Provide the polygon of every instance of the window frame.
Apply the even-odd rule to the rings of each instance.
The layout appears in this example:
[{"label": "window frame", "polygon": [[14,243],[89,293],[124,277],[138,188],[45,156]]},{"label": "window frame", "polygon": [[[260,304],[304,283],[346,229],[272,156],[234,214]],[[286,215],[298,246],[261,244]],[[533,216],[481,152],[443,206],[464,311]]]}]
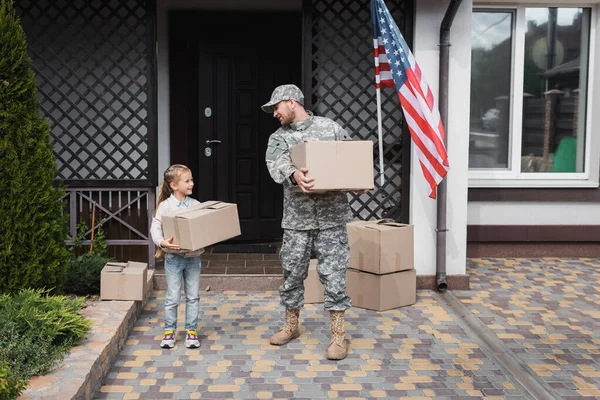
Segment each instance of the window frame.
[{"label": "window frame", "polygon": [[468,182],[470,188],[494,188],[511,187],[515,188],[556,187],[598,187],[600,171],[600,140],[593,136],[593,126],[600,126],[600,116],[596,116],[594,112],[594,92],[600,93],[595,75],[596,69],[600,64],[596,58],[598,53],[596,48],[600,42],[598,35],[599,16],[598,7],[587,4],[576,3],[562,6],[570,8],[586,8],[590,10],[589,24],[587,84],[585,96],[586,106],[584,161],[584,172],[521,172],[524,64],[525,58],[525,33],[527,28],[526,13],[526,8],[535,8],[562,7],[557,4],[544,4],[510,5],[506,4],[490,5],[479,5],[475,3],[471,12],[513,12],[514,20],[512,26],[511,88],[510,123],[508,146],[508,168],[498,169],[468,169]]}]

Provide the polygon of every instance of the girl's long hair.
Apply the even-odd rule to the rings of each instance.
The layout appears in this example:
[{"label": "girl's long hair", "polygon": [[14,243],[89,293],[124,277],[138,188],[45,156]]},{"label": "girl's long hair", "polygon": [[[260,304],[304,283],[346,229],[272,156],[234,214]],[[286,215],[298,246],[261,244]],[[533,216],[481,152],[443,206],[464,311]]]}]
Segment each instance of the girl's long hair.
[{"label": "girl's long hair", "polygon": [[[163,180],[160,186],[157,201],[156,207],[154,213],[155,216],[159,205],[164,201],[169,198],[172,192],[170,185],[171,182],[177,183],[179,178],[184,172],[191,171],[187,166],[180,164],[172,164],[164,173]],[[159,260],[164,254],[163,250],[160,247],[156,249],[155,256]]]}]

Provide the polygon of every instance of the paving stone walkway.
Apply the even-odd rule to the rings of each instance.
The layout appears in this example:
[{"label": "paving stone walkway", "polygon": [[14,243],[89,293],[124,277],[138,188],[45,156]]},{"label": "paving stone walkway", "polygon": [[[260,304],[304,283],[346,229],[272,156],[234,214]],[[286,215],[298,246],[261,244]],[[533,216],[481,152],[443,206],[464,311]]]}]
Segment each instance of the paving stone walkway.
[{"label": "paving stone walkway", "polygon": [[[302,336],[297,340],[281,347],[271,346],[267,339],[284,317],[276,292],[210,292],[201,294],[201,348],[190,350],[183,347],[184,330],[177,332],[179,343],[172,351],[157,347],[162,334],[164,292],[157,291],[147,305],[97,395],[96,399],[196,399],[200,398],[279,399],[351,398],[520,399],[532,397],[512,374],[495,362],[494,356],[480,347],[478,338],[469,335],[436,299],[434,292],[419,291],[416,305],[380,313],[356,308],[347,311],[346,328],[352,347],[347,358],[339,362],[328,361],[324,355],[329,339],[329,319],[320,304],[306,306],[301,315]],[[600,260],[561,260],[477,259],[469,262],[468,272],[471,276],[472,291],[453,292],[481,322],[510,348],[521,364],[558,398],[600,398]],[[183,326],[183,307],[180,307],[180,326]]]},{"label": "paving stone walkway", "polygon": [[555,391],[558,396],[566,399],[587,397],[600,398],[600,259],[571,259],[545,258],[541,259],[474,259],[470,261],[469,269],[472,291],[454,292],[469,309],[512,350],[519,359],[536,376]]}]

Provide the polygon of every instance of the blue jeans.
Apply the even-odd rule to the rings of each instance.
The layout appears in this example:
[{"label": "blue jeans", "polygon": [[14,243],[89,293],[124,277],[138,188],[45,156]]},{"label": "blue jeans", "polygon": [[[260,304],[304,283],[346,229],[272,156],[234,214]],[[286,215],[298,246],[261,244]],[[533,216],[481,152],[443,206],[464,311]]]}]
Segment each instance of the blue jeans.
[{"label": "blue jeans", "polygon": [[167,290],[165,302],[164,325],[164,330],[171,330],[175,331],[177,326],[178,307],[180,300],[181,291],[183,280],[185,283],[186,308],[185,323],[186,330],[196,330],[198,323],[200,274],[201,262],[200,257],[194,257],[186,258],[176,254],[166,253],[164,261],[167,284]]}]

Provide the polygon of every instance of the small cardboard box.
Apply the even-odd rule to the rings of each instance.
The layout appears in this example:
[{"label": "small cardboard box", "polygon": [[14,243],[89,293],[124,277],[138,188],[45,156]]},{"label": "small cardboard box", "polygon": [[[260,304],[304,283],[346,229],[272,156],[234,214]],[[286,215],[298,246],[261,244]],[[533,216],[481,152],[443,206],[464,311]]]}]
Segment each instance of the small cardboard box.
[{"label": "small cardboard box", "polygon": [[308,275],[304,282],[304,286],[305,290],[304,295],[304,300],[305,304],[324,303],[324,287],[321,283],[319,279],[317,268],[318,262],[316,259],[311,259],[309,264]]},{"label": "small cardboard box", "polygon": [[347,224],[348,236],[350,251],[350,268],[377,274],[384,274],[406,270],[414,269],[414,234],[412,225],[398,223],[383,221],[357,221]]},{"label": "small cardboard box", "polygon": [[347,291],[352,300],[352,305],[355,307],[368,309],[378,311],[382,311],[410,305],[416,303],[416,272],[414,269],[383,275],[378,275],[356,270],[350,269],[347,272]]},{"label": "small cardboard box", "polygon": [[373,142],[369,141],[310,141],[291,147],[291,157],[293,165],[297,168],[308,168],[308,178],[315,178],[313,190],[317,191],[340,190],[349,190],[372,189],[374,185],[373,164]]},{"label": "small cardboard box", "polygon": [[100,300],[112,300],[143,301],[148,292],[148,278],[147,263],[135,262],[130,261],[126,263],[108,262],[101,271]]},{"label": "small cardboard box", "polygon": [[207,201],[189,208],[181,209],[165,214],[162,218],[163,232],[165,238],[174,237],[173,243],[179,245],[182,250],[195,251],[214,244],[237,236],[241,234],[240,226],[237,208],[236,204],[214,201]]}]

